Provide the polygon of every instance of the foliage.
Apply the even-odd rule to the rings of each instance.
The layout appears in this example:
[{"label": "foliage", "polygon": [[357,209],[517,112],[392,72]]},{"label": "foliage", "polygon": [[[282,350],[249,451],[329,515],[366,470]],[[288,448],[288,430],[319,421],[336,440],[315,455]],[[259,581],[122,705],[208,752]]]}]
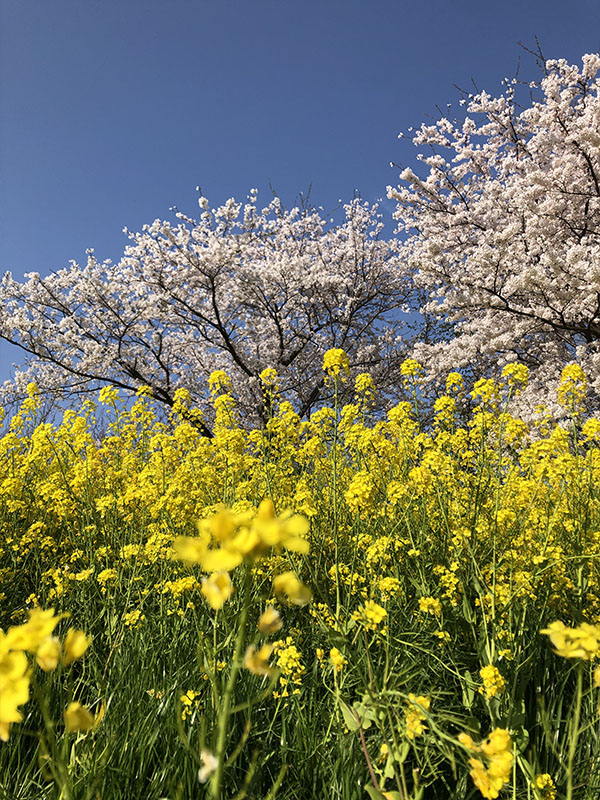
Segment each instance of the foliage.
[{"label": "foliage", "polygon": [[468,369],[480,375],[517,359],[532,369],[529,392],[523,396],[522,411],[547,398],[547,387],[558,379],[563,364],[576,359],[585,369],[596,397],[600,388],[600,100],[600,54],[584,55],[581,69],[562,60],[539,61],[545,73],[540,83],[529,83],[532,95],[528,101],[517,79],[505,81],[505,92],[496,98],[484,91],[463,95],[464,116],[456,121],[445,117],[423,125],[411,136],[426,172],[421,176],[408,167],[401,172],[402,187],[388,187],[389,197],[397,200],[398,231],[406,235],[401,256],[428,297],[427,309],[454,325],[454,336],[436,343],[417,343],[414,353],[438,379],[453,369]]},{"label": "foliage", "polygon": [[[112,389],[103,389],[100,402],[111,411],[112,427],[100,441],[90,433],[96,406],[89,401],[56,424],[36,422],[39,397],[35,386],[0,440],[0,573],[4,630],[26,625],[31,610],[54,608],[53,620],[68,612],[93,641],[83,658],[67,670],[49,670],[40,683],[48,709],[24,700],[0,753],[0,786],[4,797],[57,798],[63,773],[50,774],[42,741],[46,723],[71,710],[65,725],[55,722],[56,752],[73,798],[280,797],[401,798],[590,798],[598,796],[597,688],[600,635],[600,494],[600,420],[587,416],[582,388],[586,377],[576,365],[567,366],[559,392],[568,423],[525,423],[512,413],[512,403],[528,379],[526,367],[509,365],[501,381],[479,380],[474,391],[475,411],[464,420],[456,412],[464,400],[460,374],[451,374],[431,428],[423,428],[417,413],[426,376],[416,360],[405,362],[401,371],[418,407],[401,402],[383,419],[371,418],[374,382],[361,374],[351,404],[338,403],[340,387],[348,380],[343,352],[336,350],[325,358],[326,379],[334,402],[303,420],[276,391],[274,374],[265,375],[264,390],[271,393],[271,416],[264,428],[247,431],[236,419],[232,385],[223,373],[211,376],[215,437],[208,439],[189,420],[189,398],[179,392],[169,420],[158,420],[146,390],[129,409]],[[101,720],[81,708],[106,708]],[[83,721],[79,734],[67,732]]]},{"label": "foliage", "polygon": [[[195,405],[210,415],[211,407],[205,390],[207,376],[216,370],[226,370],[238,387],[237,402],[249,425],[266,421],[269,411],[263,404],[259,376],[266,367],[278,370],[280,388],[304,417],[324,398],[320,356],[327,348],[342,347],[348,352],[355,370],[372,370],[382,390],[391,385],[397,373],[398,356],[404,352],[400,320],[413,289],[402,273],[397,256],[397,242],[381,238],[383,223],[376,207],[357,199],[344,206],[344,221],[336,225],[315,210],[294,208],[287,212],[277,198],[260,210],[254,191],[244,205],[232,199],[219,208],[210,211],[206,198],[200,197],[200,218],[196,220],[177,212],[177,225],[159,220],[130,235],[131,241],[119,263],[98,262],[92,252],[85,267],[75,263],[48,276],[30,273],[22,284],[6,273],[0,287],[0,336],[22,348],[29,357],[30,367],[16,374],[16,390],[23,395],[27,383],[34,379],[46,398],[51,394],[68,396],[108,384],[132,392],[146,385],[155,399],[171,409],[177,388],[189,390]],[[14,384],[6,383],[5,394],[15,390]],[[213,420],[203,423],[208,434]]]}]

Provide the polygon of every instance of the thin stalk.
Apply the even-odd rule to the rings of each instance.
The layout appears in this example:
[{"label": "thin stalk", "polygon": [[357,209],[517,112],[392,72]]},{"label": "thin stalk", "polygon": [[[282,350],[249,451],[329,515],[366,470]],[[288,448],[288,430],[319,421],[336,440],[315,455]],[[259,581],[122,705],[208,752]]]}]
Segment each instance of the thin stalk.
[{"label": "thin stalk", "polygon": [[570,733],[569,751],[567,769],[567,785],[566,800],[572,800],[573,796],[573,768],[578,740],[582,699],[583,689],[583,663],[580,661],[577,665],[577,685],[574,716]]},{"label": "thin stalk", "polygon": [[339,630],[339,622],[341,601],[340,590],[339,557],[338,558],[339,546],[338,509],[337,504],[338,500],[337,485],[337,449],[338,427],[338,376],[334,375],[334,425],[333,448],[333,478],[332,482],[333,498],[333,517],[336,579],[336,613],[335,618]]},{"label": "thin stalk", "polygon": [[218,719],[216,752],[217,766],[211,782],[211,793],[214,800],[220,800],[221,796],[225,758],[225,752],[233,692],[242,661],[242,651],[244,646],[252,577],[251,566],[247,565],[244,583],[243,604],[240,614],[233,658],[231,669],[222,699],[222,703]]}]

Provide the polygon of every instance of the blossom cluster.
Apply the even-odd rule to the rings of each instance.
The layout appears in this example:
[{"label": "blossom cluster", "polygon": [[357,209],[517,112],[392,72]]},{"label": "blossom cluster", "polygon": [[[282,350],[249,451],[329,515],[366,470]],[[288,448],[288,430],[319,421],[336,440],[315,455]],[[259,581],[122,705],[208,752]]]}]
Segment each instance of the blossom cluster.
[{"label": "blossom cluster", "polygon": [[[8,741],[11,724],[22,721],[22,713],[18,708],[29,701],[30,685],[30,667],[27,653],[34,655],[36,663],[43,671],[48,672],[55,670],[61,662],[66,667],[79,658],[86,652],[90,642],[83,632],[72,628],[68,630],[63,643],[56,637],[52,635],[54,630],[64,615],[56,616],[53,609],[43,610],[38,608],[32,611],[27,622],[17,626],[12,626],[5,632],[0,631],[0,739]],[[65,722],[68,730],[86,729],[86,720],[94,718],[87,712],[82,712],[80,704],[72,702],[65,713]]]}]

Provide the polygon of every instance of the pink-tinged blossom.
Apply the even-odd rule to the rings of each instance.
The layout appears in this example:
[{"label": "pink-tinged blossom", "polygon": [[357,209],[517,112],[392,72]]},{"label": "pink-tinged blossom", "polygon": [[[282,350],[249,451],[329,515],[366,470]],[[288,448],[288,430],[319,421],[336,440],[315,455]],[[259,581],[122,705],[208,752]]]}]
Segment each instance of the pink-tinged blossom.
[{"label": "pink-tinged blossom", "polygon": [[546,61],[542,82],[534,84],[530,104],[524,108],[515,98],[516,81],[506,81],[503,95],[495,98],[483,91],[464,98],[464,120],[443,119],[420,127],[411,137],[419,149],[423,170],[403,169],[400,188],[388,187],[388,197],[397,200],[398,232],[404,237],[400,257],[428,298],[424,306],[453,325],[453,333],[444,341],[417,345],[413,356],[426,365],[430,375],[442,379],[452,370],[470,367],[479,377],[516,359],[532,368],[529,388],[519,401],[525,408],[548,398],[548,386],[556,386],[564,363],[578,360],[591,377],[591,388],[598,396],[600,389],[600,54],[584,55],[581,69],[562,60]]},{"label": "pink-tinged blossom", "polygon": [[277,198],[261,209],[254,190],[244,204],[231,199],[213,211],[204,197],[199,198],[199,220],[177,212],[175,222],[156,220],[137,233],[129,233],[130,243],[119,263],[99,262],[91,251],[84,267],[74,263],[46,277],[31,272],[22,283],[6,273],[0,285],[0,336],[20,346],[29,356],[29,364],[15,375],[17,391],[34,379],[43,393],[87,391],[107,383],[131,392],[148,385],[154,398],[171,407],[178,387],[189,389],[194,404],[208,408],[208,375],[222,369],[231,377],[244,420],[255,425],[265,413],[259,376],[266,367],[277,370],[281,391],[305,414],[331,390],[325,386],[321,366],[323,353],[332,347],[344,348],[355,372],[372,371],[382,387],[393,383],[394,370],[407,351],[398,333],[398,321],[413,291],[398,257],[398,242],[382,238],[383,223],[377,207],[357,199],[344,206],[344,220],[332,225],[317,210],[284,209]]}]

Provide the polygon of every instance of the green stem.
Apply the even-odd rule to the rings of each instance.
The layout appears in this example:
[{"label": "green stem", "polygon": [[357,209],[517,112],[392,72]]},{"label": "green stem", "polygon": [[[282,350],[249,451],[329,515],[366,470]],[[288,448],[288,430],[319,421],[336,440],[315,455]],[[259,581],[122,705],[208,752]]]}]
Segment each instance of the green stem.
[{"label": "green stem", "polygon": [[244,646],[252,577],[251,567],[247,564],[244,584],[243,605],[240,614],[232,664],[227,683],[223,696],[218,719],[216,752],[217,766],[211,781],[211,793],[214,800],[220,800],[222,788],[223,774],[225,763],[225,752],[233,691],[242,663],[242,651]]},{"label": "green stem", "polygon": [[[66,761],[65,754],[61,752],[57,740],[55,730],[55,725],[50,713],[48,706],[47,699],[37,681],[34,677],[31,682],[37,702],[41,711],[46,735],[45,738],[49,748],[50,762],[49,767],[54,780],[60,791],[60,798],[64,798],[64,800],[72,800],[72,793]],[[66,730],[64,735],[68,745],[68,734]]]},{"label": "green stem", "polygon": [[335,617],[338,629],[339,631],[339,622],[341,601],[340,588],[339,557],[339,536],[338,523],[337,492],[337,449],[338,427],[338,375],[334,376],[334,418],[333,457],[333,478],[332,482],[333,500],[333,517],[336,579],[336,613]]},{"label": "green stem", "polygon": [[582,699],[583,689],[583,663],[580,661],[577,665],[577,685],[574,716],[570,733],[569,750],[567,772],[567,785],[566,800],[572,800],[573,796],[573,767],[576,751],[579,733],[579,729]]}]

